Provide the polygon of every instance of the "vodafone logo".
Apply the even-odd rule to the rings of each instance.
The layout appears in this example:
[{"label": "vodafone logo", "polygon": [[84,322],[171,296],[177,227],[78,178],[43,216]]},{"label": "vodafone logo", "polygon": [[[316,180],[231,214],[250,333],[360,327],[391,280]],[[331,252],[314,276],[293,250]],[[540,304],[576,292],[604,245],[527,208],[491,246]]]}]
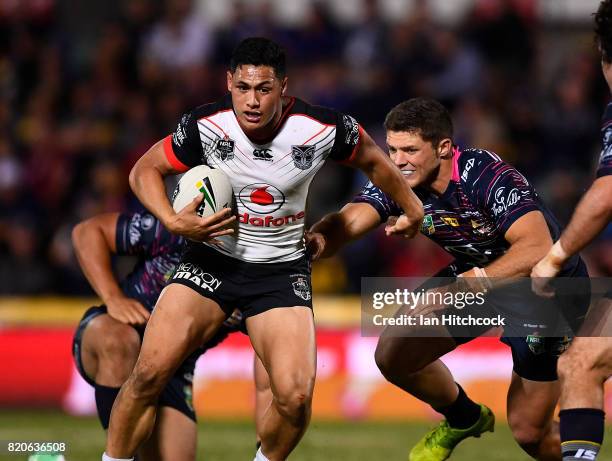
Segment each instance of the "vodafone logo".
[{"label": "vodafone logo", "polygon": [[272,185],[264,183],[256,183],[245,186],[238,195],[238,198],[242,204],[249,210],[255,213],[262,214],[266,214],[271,213],[281,208],[285,201],[285,197],[282,191]]}]

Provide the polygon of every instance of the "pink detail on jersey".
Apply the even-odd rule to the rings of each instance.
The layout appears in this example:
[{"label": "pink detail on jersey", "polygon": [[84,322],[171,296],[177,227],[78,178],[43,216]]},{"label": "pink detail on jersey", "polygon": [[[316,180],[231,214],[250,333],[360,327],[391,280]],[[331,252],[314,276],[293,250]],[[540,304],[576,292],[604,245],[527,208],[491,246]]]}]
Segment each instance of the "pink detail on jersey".
[{"label": "pink detail on jersey", "polygon": [[453,155],[452,162],[453,160],[452,173],[451,180],[457,182],[458,182],[460,178],[458,161],[462,151],[458,148],[454,146],[452,150]]},{"label": "pink detail on jersey", "polygon": [[250,194],[250,198],[253,203],[261,205],[269,205],[274,203],[274,198],[266,189],[270,186],[264,186],[256,189]]}]

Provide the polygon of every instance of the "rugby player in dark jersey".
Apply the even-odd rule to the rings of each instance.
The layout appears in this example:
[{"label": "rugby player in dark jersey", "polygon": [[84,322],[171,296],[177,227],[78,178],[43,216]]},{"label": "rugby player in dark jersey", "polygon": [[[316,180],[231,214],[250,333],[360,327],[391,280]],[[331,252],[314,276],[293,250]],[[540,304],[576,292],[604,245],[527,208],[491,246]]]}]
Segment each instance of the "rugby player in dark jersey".
[{"label": "rugby player in dark jersey", "polygon": [[[609,322],[606,327],[607,314],[612,307],[612,297],[609,292],[598,304],[593,314],[589,314],[583,328],[566,353],[561,356],[557,367],[561,383],[560,416],[561,447],[564,461],[596,459],[604,437],[604,383],[612,374],[612,341]],[[531,274],[536,291],[545,295],[552,294],[547,285],[549,278],[557,276],[568,259],[588,245],[609,224],[612,214],[612,102],[605,109],[602,127],[602,149],[595,180],[578,205],[567,228],[548,253],[534,268]],[[612,94],[612,1],[604,0],[600,5],[595,17],[595,32],[601,55],[603,73]]]},{"label": "rugby player in dark jersey", "polygon": [[[425,214],[421,232],[442,247],[456,259],[437,276],[464,278],[468,286],[488,285],[496,278],[527,277],[535,263],[546,253],[560,233],[559,225],[524,176],[493,153],[479,149],[460,149],[452,143],[453,125],[449,112],[439,103],[431,99],[417,98],[402,103],[391,110],[385,121],[390,156],[423,203]],[[417,327],[399,333],[388,326],[380,337],[376,352],[376,362],[386,379],[431,406],[445,417],[444,421],[421,440],[410,452],[410,461],[433,461],[446,459],[461,440],[493,429],[494,417],[489,408],[472,402],[439,358],[459,346],[492,327],[439,327],[430,329]],[[530,338],[506,331],[502,340],[511,347],[514,365],[508,397],[508,420],[514,437],[523,449],[538,459],[560,459],[558,430],[552,421],[559,390],[556,371],[557,357],[567,345],[568,339],[544,338],[545,332],[534,331]],[[401,213],[392,200],[375,186],[368,184],[356,198],[339,212],[330,214],[314,225],[307,237],[316,257],[332,254],[344,243],[359,237]],[[578,257],[573,257],[563,266],[562,276],[586,276],[585,266]],[[510,310],[521,308],[524,295],[510,293]]]},{"label": "rugby player in dark jersey", "polygon": [[[423,217],[421,204],[392,163],[352,117],[286,96],[285,54],[277,44],[262,38],[250,38],[241,42],[233,53],[227,77],[228,96],[214,103],[201,106],[185,114],[173,135],[157,143],[138,160],[130,175],[131,187],[142,202],[171,232],[199,242],[188,245],[177,270],[160,296],[147,327],[139,357],[131,375],[122,387],[112,411],[104,460],[130,459],[153,428],[157,399],[175,369],[199,344],[210,339],[234,308],[242,309],[252,345],[268,372],[274,399],[263,415],[260,433],[261,445],[256,454],[258,460],[284,460],[298,443],[308,426],[316,368],[316,353],[309,264],[303,241],[306,199],[310,182],[325,160],[332,159],[360,169],[399,203],[404,213],[389,231],[414,236]],[[210,229],[202,227],[202,220],[192,210],[174,212],[164,192],[163,177],[185,171],[199,164],[207,164],[226,173],[233,187],[239,217],[236,232],[219,237],[224,246],[209,245]],[[218,230],[231,223],[232,218],[219,222]]]},{"label": "rugby player in dark jersey", "polygon": [[[159,294],[178,263],[184,244],[184,238],[169,233],[154,216],[146,212],[128,214],[110,213],[96,216],[78,224],[73,230],[73,244],[81,266],[91,285],[105,304],[87,309],[79,324],[73,342],[73,356],[79,373],[94,388],[98,415],[104,429],[108,428],[112,406],[121,386],[130,374],[138,356],[144,329]],[[204,351],[217,345],[230,333],[240,328],[241,314],[237,311],[224,324],[211,341],[190,356],[177,370],[160,396],[156,427],[152,435],[139,451],[139,456],[145,460],[196,460],[196,418],[192,403],[192,382],[196,360]],[[112,254],[137,256],[137,262],[131,273],[119,283],[111,267]]]}]

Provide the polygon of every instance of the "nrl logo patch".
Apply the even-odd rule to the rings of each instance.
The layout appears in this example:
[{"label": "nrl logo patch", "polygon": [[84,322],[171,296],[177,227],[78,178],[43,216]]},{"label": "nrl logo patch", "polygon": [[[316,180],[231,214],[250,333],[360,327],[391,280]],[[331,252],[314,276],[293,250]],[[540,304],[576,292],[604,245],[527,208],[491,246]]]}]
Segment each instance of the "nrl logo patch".
[{"label": "nrl logo patch", "polygon": [[315,151],[315,145],[293,145],[291,154],[294,162],[295,167],[304,170],[309,169],[312,165],[314,157]]},{"label": "nrl logo patch", "polygon": [[235,142],[232,140],[227,138],[225,139],[218,139],[216,143],[216,156],[222,161],[226,161],[234,159],[234,148]]},{"label": "nrl logo patch", "polygon": [[294,282],[292,282],[293,289],[295,294],[303,300],[307,301],[311,299],[311,294],[310,287],[305,277],[298,276],[297,280]]},{"label": "nrl logo patch", "polygon": [[426,215],[423,220],[421,226],[421,232],[427,235],[431,235],[431,234],[435,233],[435,226],[434,224],[432,215]]},{"label": "nrl logo patch", "polygon": [[531,352],[536,355],[542,354],[545,350],[544,338],[543,338],[537,334],[529,335],[526,337],[526,341]]}]

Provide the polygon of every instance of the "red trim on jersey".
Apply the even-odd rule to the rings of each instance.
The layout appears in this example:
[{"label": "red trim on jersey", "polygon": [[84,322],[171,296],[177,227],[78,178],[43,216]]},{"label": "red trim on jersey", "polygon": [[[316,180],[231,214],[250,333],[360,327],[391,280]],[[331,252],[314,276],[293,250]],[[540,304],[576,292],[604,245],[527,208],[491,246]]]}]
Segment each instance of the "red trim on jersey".
[{"label": "red trim on jersey", "polygon": [[316,137],[328,128],[328,126],[324,126],[321,130],[314,135],[309,138],[309,139],[302,143],[302,145],[306,145],[308,142]]},{"label": "red trim on jersey", "polygon": [[[209,117],[205,117],[202,119],[206,119],[206,120],[211,123],[220,130],[221,130],[225,137],[228,138],[230,138],[229,137],[225,131],[222,128],[209,118],[210,116]],[[221,112],[222,111],[215,113],[217,114]],[[225,112],[224,110],[223,112]]]},{"label": "red trim on jersey", "polygon": [[181,162],[176,156],[173,149],[172,144],[172,135],[169,135],[163,139],[163,149],[167,159],[173,168],[177,171],[182,173],[190,169],[190,167]]},{"label": "red trim on jersey", "polygon": [[247,136],[251,141],[258,145],[268,144],[273,141],[282,126],[288,117],[290,116],[289,113],[295,103],[296,99],[295,97],[288,97],[290,100],[288,104],[283,109],[281,116],[279,120],[274,127],[270,135],[264,139],[258,140],[253,140]]},{"label": "red trim on jersey", "polygon": [[359,134],[359,138],[358,142],[351,153],[351,154],[348,158],[341,161],[339,162],[349,164],[353,161],[362,143],[363,135],[364,135],[364,131],[361,125],[358,125]]}]

